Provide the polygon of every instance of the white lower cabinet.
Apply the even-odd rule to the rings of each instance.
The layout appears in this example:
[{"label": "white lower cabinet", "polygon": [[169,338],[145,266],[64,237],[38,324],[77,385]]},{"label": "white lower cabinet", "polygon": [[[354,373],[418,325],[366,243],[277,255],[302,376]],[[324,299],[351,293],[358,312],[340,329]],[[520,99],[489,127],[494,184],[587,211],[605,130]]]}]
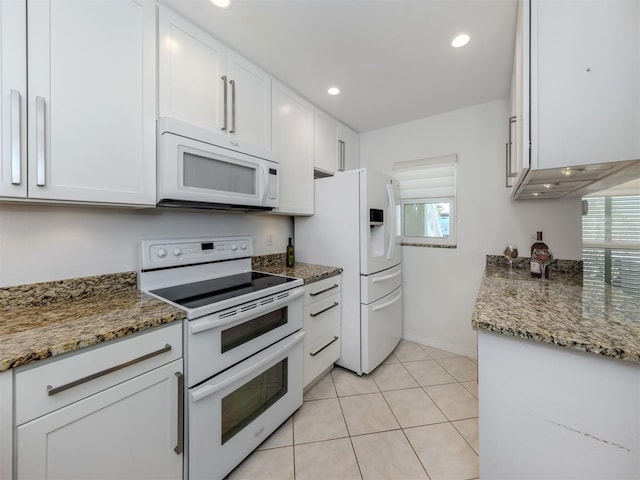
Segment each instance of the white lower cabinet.
[{"label": "white lower cabinet", "polygon": [[305,286],[304,325],[305,336],[304,341],[304,388],[310,385],[321,375],[330,369],[340,356],[341,299],[341,276],[335,276]]},{"label": "white lower cabinet", "polygon": [[[39,366],[15,372],[16,413],[15,448],[15,478],[20,479],[182,479],[183,463],[183,405],[184,394],[181,331],[181,324],[176,324],[139,335]],[[39,393],[31,403],[23,407],[19,399]],[[89,376],[79,372],[87,365],[94,370]],[[64,375],[74,379],[64,383],[57,383]],[[129,358],[122,362],[124,350]]]}]

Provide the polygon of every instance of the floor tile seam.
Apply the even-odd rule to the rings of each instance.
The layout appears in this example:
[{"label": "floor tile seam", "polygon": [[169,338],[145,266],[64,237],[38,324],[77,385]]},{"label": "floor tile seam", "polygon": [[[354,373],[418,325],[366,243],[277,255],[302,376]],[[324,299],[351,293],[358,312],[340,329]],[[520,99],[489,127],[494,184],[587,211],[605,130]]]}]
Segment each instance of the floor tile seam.
[{"label": "floor tile seam", "polygon": [[[374,375],[372,374],[371,373],[371,377],[379,390],[380,392],[384,391],[382,389],[376,380]],[[400,362],[400,364],[407,373],[411,376],[411,375],[407,368],[404,366],[403,362]],[[413,378],[412,376],[411,378]]]},{"label": "floor tile seam", "polygon": [[390,432],[403,430],[402,426],[397,428],[389,429],[387,429],[357,434],[349,435],[349,438],[357,438],[371,435],[375,435],[377,434]]},{"label": "floor tile seam", "polygon": [[[435,359],[433,359],[448,375],[452,377],[453,381],[451,382],[439,383],[430,385],[426,385],[427,386],[443,385],[447,384],[456,383],[461,383],[461,380],[460,380],[456,377],[448,370],[443,366]],[[424,387],[417,378],[413,375],[409,369],[405,366],[405,368],[414,379],[419,385],[419,386]],[[402,361],[403,365],[404,367],[404,364]],[[408,362],[406,363],[410,363],[412,362]],[[471,381],[473,380],[469,380],[467,381]]]},{"label": "floor tile seam", "polygon": [[346,435],[341,435],[336,437],[326,438],[318,440],[304,441],[299,442],[292,445],[294,447],[298,446],[331,441],[333,440],[337,440],[341,439],[350,438],[350,436],[348,431]]},{"label": "floor tile seam", "polygon": [[402,434],[403,434],[410,447],[426,474],[428,479],[432,479],[426,466],[422,461],[419,455],[414,446],[410,440],[404,428],[402,430]]},{"label": "floor tile seam", "polygon": [[360,465],[360,462],[357,455],[354,444],[352,438],[354,437],[349,436],[349,442],[351,446],[354,457],[356,461],[356,465],[357,465],[361,480],[362,479],[363,479],[362,469]]},{"label": "floor tile seam", "polygon": [[[479,452],[477,451],[476,450],[466,438],[458,428],[456,428],[455,421],[453,421],[449,423],[451,423],[453,427],[458,433],[465,441],[469,446],[476,454],[478,457],[479,459]],[[458,421],[464,421],[462,420],[455,420]]]},{"label": "floor tile seam", "polygon": [[[438,365],[442,368],[450,375],[454,378],[459,382],[468,381],[472,381],[476,380],[477,382],[477,374],[475,379],[464,380],[460,379],[456,376],[444,365],[437,359],[434,360],[439,364]],[[441,360],[445,360],[449,358],[442,358],[444,359],[439,359]],[[477,364],[476,366],[476,372],[477,370]],[[456,358],[454,357],[448,357],[451,358]],[[468,358],[466,357],[461,357],[464,358]]]},{"label": "floor tile seam", "polygon": [[[445,414],[445,413],[435,400],[436,399],[432,398],[426,390],[427,387],[420,387],[422,388],[424,392],[436,407],[449,422],[452,420]],[[459,382],[455,382],[459,384],[461,383]],[[447,384],[445,385],[449,385],[451,384]],[[462,388],[464,388],[463,385]]]}]

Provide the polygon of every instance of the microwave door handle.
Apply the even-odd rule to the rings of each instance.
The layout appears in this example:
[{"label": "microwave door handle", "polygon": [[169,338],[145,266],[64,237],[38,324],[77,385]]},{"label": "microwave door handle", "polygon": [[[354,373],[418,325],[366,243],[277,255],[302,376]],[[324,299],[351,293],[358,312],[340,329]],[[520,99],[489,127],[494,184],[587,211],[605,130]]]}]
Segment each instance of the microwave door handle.
[{"label": "microwave door handle", "polygon": [[265,202],[267,198],[268,193],[269,179],[269,170],[267,165],[263,162],[260,163],[263,177],[261,194],[260,196],[262,200],[262,202]]}]

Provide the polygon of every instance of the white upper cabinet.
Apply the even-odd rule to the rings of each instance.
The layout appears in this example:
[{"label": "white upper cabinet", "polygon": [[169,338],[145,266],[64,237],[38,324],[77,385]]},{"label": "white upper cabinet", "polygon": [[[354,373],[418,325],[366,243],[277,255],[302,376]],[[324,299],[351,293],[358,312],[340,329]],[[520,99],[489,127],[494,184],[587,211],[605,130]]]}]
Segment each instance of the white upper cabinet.
[{"label": "white upper cabinet", "polygon": [[274,80],[272,93],[273,131],[273,149],[280,163],[280,205],[273,213],[296,215],[312,215],[314,211],[314,165],[313,161],[314,117],[314,109],[312,105],[282,84]]},{"label": "white upper cabinet", "polygon": [[359,135],[355,132],[328,115],[319,109],[315,109],[315,129],[314,152],[314,168],[330,173],[359,168]]},{"label": "white upper cabinet", "polygon": [[26,33],[26,12],[25,3],[17,1],[8,2],[2,1],[0,5],[0,53],[1,57],[0,86],[0,196],[13,197],[27,197],[27,153],[26,104],[27,100]]},{"label": "white upper cabinet", "polygon": [[[29,1],[27,6],[28,90],[28,197],[32,199],[153,205],[155,201],[155,57],[155,7],[152,1],[118,0],[106,2],[68,1]],[[3,98],[9,98],[3,90]]]},{"label": "white upper cabinet", "polygon": [[338,135],[339,123],[334,119],[319,109],[315,109],[314,142],[314,164],[315,168],[326,172],[332,173],[338,170],[339,146],[338,141]]},{"label": "white upper cabinet", "polygon": [[338,131],[339,153],[338,159],[339,161],[338,169],[342,171],[355,169],[359,168],[359,136],[356,132],[341,124],[340,123]]},{"label": "white upper cabinet", "polygon": [[155,10],[153,2],[126,0],[95,2],[74,0],[65,2],[35,1],[13,1],[0,3],[2,55],[1,96],[1,146],[0,197],[91,203],[153,205],[155,200]]},{"label": "white upper cabinet", "polygon": [[159,117],[173,117],[204,128],[229,134],[237,140],[271,150],[271,77],[263,71],[223,45],[208,34],[165,7],[159,6]]},{"label": "white upper cabinet", "polygon": [[636,0],[585,0],[578,2],[554,0],[534,1],[532,5],[531,25],[532,39],[532,166],[540,169],[635,159],[640,158],[640,2]]}]

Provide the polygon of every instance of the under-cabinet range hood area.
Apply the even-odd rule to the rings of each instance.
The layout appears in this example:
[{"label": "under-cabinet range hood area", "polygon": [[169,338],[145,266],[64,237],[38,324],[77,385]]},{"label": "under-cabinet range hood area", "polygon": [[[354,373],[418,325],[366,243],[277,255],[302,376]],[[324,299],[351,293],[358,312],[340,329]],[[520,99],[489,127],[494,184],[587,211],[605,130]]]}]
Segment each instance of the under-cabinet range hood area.
[{"label": "under-cabinet range hood area", "polygon": [[627,161],[602,163],[545,169],[529,169],[522,173],[512,193],[512,198],[520,200],[531,199],[555,199],[565,197],[581,197],[611,188],[640,178],[640,160],[629,160]]}]

